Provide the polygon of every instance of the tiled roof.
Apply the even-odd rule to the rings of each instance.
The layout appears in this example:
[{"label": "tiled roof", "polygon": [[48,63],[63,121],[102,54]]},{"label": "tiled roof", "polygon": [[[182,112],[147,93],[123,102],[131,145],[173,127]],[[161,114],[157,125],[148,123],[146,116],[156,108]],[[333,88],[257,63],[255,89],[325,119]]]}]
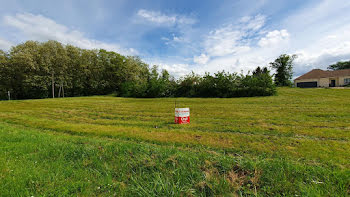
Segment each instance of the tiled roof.
[{"label": "tiled roof", "polygon": [[335,77],[350,76],[350,69],[337,70],[333,71],[326,71],[319,69],[314,69],[309,72],[295,79],[296,80],[311,79],[324,78]]}]

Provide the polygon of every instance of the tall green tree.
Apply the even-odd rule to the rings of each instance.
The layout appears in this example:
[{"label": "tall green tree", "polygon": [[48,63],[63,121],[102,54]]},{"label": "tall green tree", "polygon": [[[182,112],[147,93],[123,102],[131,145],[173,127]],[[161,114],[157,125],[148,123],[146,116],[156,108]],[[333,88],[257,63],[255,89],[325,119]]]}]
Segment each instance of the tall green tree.
[{"label": "tall green tree", "polygon": [[282,54],[273,62],[270,63],[271,67],[276,70],[274,81],[277,86],[288,86],[292,85],[291,78],[292,80],[293,72],[293,62],[297,57],[296,55],[292,55]]},{"label": "tall green tree", "polygon": [[146,93],[146,97],[152,97],[150,98],[161,97],[166,97],[173,96],[175,88],[174,83],[175,83],[174,79],[170,77],[170,75],[167,71],[163,69],[160,74],[158,71],[158,66],[154,65],[150,70],[148,81],[148,84]]},{"label": "tall green tree", "polygon": [[43,43],[40,53],[41,57],[41,63],[42,65],[50,75],[51,77],[51,91],[52,98],[55,98],[55,89],[56,85],[60,86],[61,88],[65,84],[68,76],[66,72],[67,70],[66,68],[68,59],[67,52],[64,47],[61,43],[56,41],[50,40],[50,41]]},{"label": "tall green tree", "polygon": [[123,62],[122,66],[119,77],[120,76],[122,81],[121,88],[121,95],[125,96],[140,97],[144,97],[147,95],[148,81],[150,73],[150,71],[148,65],[142,61],[139,57],[135,56],[128,56]]},{"label": "tall green tree", "polygon": [[0,51],[0,99],[2,98],[6,98],[6,95],[7,91],[10,91],[10,84],[9,82],[11,79],[9,75],[9,67],[10,69],[9,63],[9,59],[8,55],[5,51],[1,50]]},{"label": "tall green tree", "polygon": [[100,64],[101,72],[103,73],[101,81],[102,94],[107,94],[112,92],[116,93],[122,82],[122,77],[119,73],[123,72],[122,71],[124,62],[122,61],[125,59],[124,56],[112,51],[108,51],[101,49],[98,54],[99,64]]},{"label": "tall green tree", "polygon": [[18,45],[11,48],[9,52],[9,68],[8,68],[10,79],[11,88],[13,93],[13,97],[18,99],[29,98],[41,98],[43,93],[42,89],[45,89],[45,83],[43,83],[42,74],[42,68],[39,64],[41,56],[38,52],[42,46],[39,42],[31,41],[26,42]]},{"label": "tall green tree", "polygon": [[81,96],[83,95],[82,91],[83,93],[84,85],[83,87],[84,71],[82,65],[82,59],[81,54],[82,56],[82,50],[79,48],[71,45],[67,45],[65,48],[67,52],[67,76],[66,91],[66,95],[69,96]]},{"label": "tall green tree", "polygon": [[154,65],[150,70],[149,78],[148,79],[147,96],[148,97],[154,98],[155,97],[159,97],[162,90],[162,85],[160,80],[159,79],[158,66]]},{"label": "tall green tree", "polygon": [[189,97],[194,97],[198,95],[198,84],[200,83],[201,77],[197,74],[196,74],[192,71],[191,73],[183,77],[178,80],[178,87],[176,91],[176,96]]},{"label": "tall green tree", "polygon": [[175,95],[176,85],[177,85],[174,77],[172,77],[166,69],[162,69],[160,79],[159,79],[161,84],[161,88],[160,97],[168,97],[173,96]]},{"label": "tall green tree", "polygon": [[98,95],[97,91],[99,91],[99,83],[100,83],[99,79],[101,79],[101,72],[100,65],[98,65],[98,56],[97,58],[98,51],[96,50],[90,50],[82,49],[81,60],[82,73],[83,89],[83,95]]},{"label": "tall green tree", "polygon": [[270,72],[267,67],[260,68],[262,67],[258,66],[252,73],[254,75],[269,74]]},{"label": "tall green tree", "polygon": [[339,70],[346,69],[350,69],[350,60],[348,61],[341,61],[334,64],[328,66],[328,69],[333,70]]}]

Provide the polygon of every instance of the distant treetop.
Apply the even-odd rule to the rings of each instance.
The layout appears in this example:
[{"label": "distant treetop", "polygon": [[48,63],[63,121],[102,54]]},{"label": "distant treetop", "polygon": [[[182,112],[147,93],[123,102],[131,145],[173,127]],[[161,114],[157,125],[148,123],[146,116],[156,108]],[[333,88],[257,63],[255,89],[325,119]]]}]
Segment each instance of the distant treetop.
[{"label": "distant treetop", "polygon": [[350,60],[348,61],[343,61],[345,62],[340,61],[334,64],[328,66],[328,69],[333,70],[339,70],[346,69],[350,69]]}]

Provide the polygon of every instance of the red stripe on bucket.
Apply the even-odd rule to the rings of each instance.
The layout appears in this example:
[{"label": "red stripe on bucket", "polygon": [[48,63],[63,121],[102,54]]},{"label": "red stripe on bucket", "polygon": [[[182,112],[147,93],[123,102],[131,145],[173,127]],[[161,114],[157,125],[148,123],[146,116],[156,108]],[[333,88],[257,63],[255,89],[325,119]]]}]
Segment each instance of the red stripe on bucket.
[{"label": "red stripe on bucket", "polygon": [[189,108],[175,108],[175,123],[178,124],[189,124],[190,122],[190,112]]}]

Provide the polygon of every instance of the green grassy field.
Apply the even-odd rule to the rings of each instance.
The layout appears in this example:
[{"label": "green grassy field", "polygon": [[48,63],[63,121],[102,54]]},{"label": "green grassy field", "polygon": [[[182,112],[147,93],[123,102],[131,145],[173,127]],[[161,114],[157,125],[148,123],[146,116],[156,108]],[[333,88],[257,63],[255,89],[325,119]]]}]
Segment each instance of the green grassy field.
[{"label": "green grassy field", "polygon": [[191,107],[191,125],[174,125],[174,98],[146,99],[122,98],[103,96],[73,98],[15,101],[0,101],[0,196],[89,196],[93,195],[110,196],[248,196],[274,196],[278,195],[291,196],[350,196],[350,89],[304,89],[280,88],[277,96],[266,97],[218,99],[214,98],[177,98],[178,107]]}]

